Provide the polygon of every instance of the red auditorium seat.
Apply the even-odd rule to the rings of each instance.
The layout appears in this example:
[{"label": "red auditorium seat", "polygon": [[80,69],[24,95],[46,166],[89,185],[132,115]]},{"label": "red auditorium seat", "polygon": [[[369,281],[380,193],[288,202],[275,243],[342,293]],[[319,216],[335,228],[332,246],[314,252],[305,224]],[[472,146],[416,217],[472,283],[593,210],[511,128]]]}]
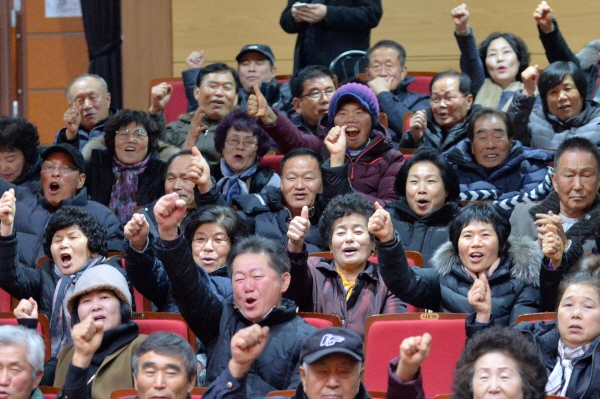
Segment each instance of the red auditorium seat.
[{"label": "red auditorium seat", "polygon": [[301,317],[309,324],[317,328],[340,327],[342,326],[341,319],[337,315],[331,314],[320,313],[312,312],[298,312],[297,315]]},{"label": "red auditorium seat", "polygon": [[516,320],[516,325],[522,322],[529,322],[546,321],[557,320],[557,312],[541,312],[537,313],[523,314],[518,316]]},{"label": "red auditorium seat", "polygon": [[173,89],[170,100],[164,110],[166,125],[174,121],[178,120],[179,115],[187,113],[188,102],[185,93],[184,85],[181,77],[165,77],[163,78],[154,78],[150,80],[149,97],[149,103],[150,105],[151,88],[163,82],[167,82],[168,84],[172,85]]},{"label": "red auditorium seat", "polygon": [[274,171],[280,176],[281,176],[281,161],[283,157],[283,155],[264,155],[259,161],[259,166],[263,167],[267,167]]},{"label": "red auditorium seat", "polygon": [[162,331],[167,331],[175,333],[181,336],[187,340],[196,352],[196,338],[195,336],[183,318],[179,313],[148,312],[144,313],[139,313],[137,312],[133,314],[132,320],[138,325],[140,334],[144,334],[148,335],[155,332]]},{"label": "red auditorium seat", "polygon": [[408,85],[408,91],[426,94],[431,94],[429,86],[431,81],[438,72],[430,72],[412,71],[407,74],[417,80]]},{"label": "red auditorium seat", "polygon": [[427,360],[423,363],[422,367],[425,395],[430,398],[438,394],[450,392],[452,384],[455,365],[465,344],[466,337],[465,326],[466,314],[438,313],[410,313],[406,314],[380,315],[369,317],[366,322],[365,345],[365,373],[364,382],[367,390],[387,391],[387,369],[390,360],[399,355],[399,346],[405,338],[424,334],[426,331],[432,335],[431,351]]}]

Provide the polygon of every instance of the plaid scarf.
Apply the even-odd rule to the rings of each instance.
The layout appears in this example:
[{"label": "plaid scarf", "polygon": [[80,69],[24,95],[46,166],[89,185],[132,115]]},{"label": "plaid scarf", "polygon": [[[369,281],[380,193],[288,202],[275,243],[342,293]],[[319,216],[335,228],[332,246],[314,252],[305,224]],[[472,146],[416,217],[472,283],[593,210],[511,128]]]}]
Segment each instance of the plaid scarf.
[{"label": "plaid scarf", "polygon": [[113,159],[113,164],[112,171],[114,175],[114,179],[111,194],[111,198],[109,204],[109,208],[116,214],[119,221],[123,223],[127,222],[132,215],[134,209],[137,205],[138,179],[138,175],[143,173],[146,169],[150,157],[149,153],[141,162],[129,165],[121,163],[115,156]]},{"label": "plaid scarf", "polygon": [[565,396],[569,383],[573,368],[572,361],[584,355],[589,345],[581,346],[577,348],[573,349],[566,347],[561,340],[559,340],[557,361],[556,365],[549,377],[546,386],[546,391],[547,395],[558,395]]}]

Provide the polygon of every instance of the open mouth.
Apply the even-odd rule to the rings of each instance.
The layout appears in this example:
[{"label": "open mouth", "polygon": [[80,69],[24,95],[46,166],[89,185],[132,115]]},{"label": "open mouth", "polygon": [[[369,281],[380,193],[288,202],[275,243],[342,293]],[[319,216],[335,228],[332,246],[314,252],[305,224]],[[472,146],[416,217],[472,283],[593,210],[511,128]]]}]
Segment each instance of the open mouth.
[{"label": "open mouth", "polygon": [[134,152],[136,151],[135,147],[129,146],[125,148],[125,151],[128,152]]},{"label": "open mouth", "polygon": [[356,127],[347,127],[345,131],[346,134],[348,138],[355,138],[360,134],[360,130]]},{"label": "open mouth", "polygon": [[420,208],[424,208],[427,207],[430,202],[429,200],[425,199],[418,199],[416,202],[418,207]]},{"label": "open mouth", "polygon": [[234,160],[240,162],[244,160],[242,159],[244,159],[242,155],[237,154],[233,156]]},{"label": "open mouth", "polygon": [[497,72],[500,73],[504,73],[506,71],[506,67],[502,66],[501,66],[497,68]]},{"label": "open mouth", "polygon": [[103,323],[106,321],[106,317],[101,315],[99,315],[94,317],[94,321],[99,321]]},{"label": "open mouth", "polygon": [[59,184],[55,182],[51,182],[49,186],[49,190],[51,194],[55,194],[60,190],[60,186]]},{"label": "open mouth", "polygon": [[215,99],[211,101],[211,105],[215,106],[216,107],[221,107],[225,105],[225,102],[223,100]]},{"label": "open mouth", "polygon": [[358,251],[358,249],[354,248],[344,248],[343,251],[344,255],[349,256],[351,256],[357,253]]},{"label": "open mouth", "polygon": [[480,252],[473,252],[471,253],[470,253],[469,257],[473,262],[477,262],[481,261],[484,256],[484,254]]},{"label": "open mouth", "polygon": [[61,254],[60,257],[62,266],[65,267],[65,268],[70,266],[72,260],[72,256],[69,254],[64,253],[66,254]]},{"label": "open mouth", "polygon": [[244,301],[247,307],[252,307],[257,301],[257,299],[255,298],[246,298]]}]

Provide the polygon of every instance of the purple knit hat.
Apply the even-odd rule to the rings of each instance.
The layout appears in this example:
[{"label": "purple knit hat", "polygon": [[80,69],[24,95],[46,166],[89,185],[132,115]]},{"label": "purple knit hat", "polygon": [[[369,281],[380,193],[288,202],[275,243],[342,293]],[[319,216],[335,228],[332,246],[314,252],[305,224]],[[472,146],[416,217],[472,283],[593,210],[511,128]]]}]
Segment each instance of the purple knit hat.
[{"label": "purple knit hat", "polygon": [[[328,111],[329,124],[334,125],[334,118],[342,105],[348,102],[347,100],[354,100],[363,106],[368,111],[372,118],[373,122],[377,121],[379,114],[379,106],[377,98],[374,92],[366,85],[358,83],[347,83],[338,89],[331,98]],[[345,102],[341,100],[345,98]]]}]

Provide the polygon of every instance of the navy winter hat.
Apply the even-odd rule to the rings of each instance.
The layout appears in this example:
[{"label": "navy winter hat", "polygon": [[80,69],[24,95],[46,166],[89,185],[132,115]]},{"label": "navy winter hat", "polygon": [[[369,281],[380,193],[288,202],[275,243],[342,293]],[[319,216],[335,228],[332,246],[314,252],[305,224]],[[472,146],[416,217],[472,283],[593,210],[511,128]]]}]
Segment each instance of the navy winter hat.
[{"label": "navy winter hat", "polygon": [[371,115],[373,122],[377,121],[379,113],[379,106],[377,98],[374,92],[366,85],[358,83],[349,83],[342,86],[335,92],[330,101],[328,112],[329,124],[334,125],[334,118],[342,105],[350,102],[355,101],[362,105],[369,113]]}]

